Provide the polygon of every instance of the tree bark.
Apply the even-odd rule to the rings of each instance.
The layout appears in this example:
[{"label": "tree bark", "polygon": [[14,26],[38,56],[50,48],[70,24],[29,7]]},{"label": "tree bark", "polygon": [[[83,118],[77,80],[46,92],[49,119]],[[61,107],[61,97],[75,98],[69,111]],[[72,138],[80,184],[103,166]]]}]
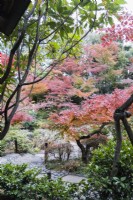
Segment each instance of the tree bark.
[{"label": "tree bark", "polygon": [[15,148],[15,153],[18,153],[18,144],[17,139],[14,140]]},{"label": "tree bark", "polygon": [[45,165],[47,163],[48,159],[48,143],[45,143],[44,146],[44,159]]},{"label": "tree bark", "polygon": [[123,105],[115,110],[114,117],[116,133],[117,144],[116,145],[114,157],[113,165],[111,173],[111,177],[116,176],[118,172],[118,163],[120,155],[120,153],[122,142],[122,137],[120,124],[120,120],[121,120],[124,126],[130,140],[132,145],[133,145],[133,133],[131,128],[126,118],[130,117],[131,115],[132,114],[126,111],[129,108],[133,102],[133,94],[132,94]]},{"label": "tree bark", "polygon": [[133,145],[133,132],[129,124],[128,123],[127,119],[124,117],[122,120],[124,126],[129,138],[132,145]]},{"label": "tree bark", "polygon": [[84,151],[82,151],[82,162],[86,164],[88,163],[88,154],[86,150]]},{"label": "tree bark", "polygon": [[122,137],[120,125],[120,119],[116,119],[115,117],[115,127],[116,131],[117,143],[116,144],[114,157],[112,170],[111,173],[111,177],[113,177],[117,175],[118,171],[118,163],[120,155],[120,153],[122,142]]},{"label": "tree bark", "polygon": [[88,162],[89,146],[87,144],[85,148],[84,145],[79,141],[81,140],[76,140],[77,144],[81,150],[82,155],[82,159],[83,163],[87,164]]}]

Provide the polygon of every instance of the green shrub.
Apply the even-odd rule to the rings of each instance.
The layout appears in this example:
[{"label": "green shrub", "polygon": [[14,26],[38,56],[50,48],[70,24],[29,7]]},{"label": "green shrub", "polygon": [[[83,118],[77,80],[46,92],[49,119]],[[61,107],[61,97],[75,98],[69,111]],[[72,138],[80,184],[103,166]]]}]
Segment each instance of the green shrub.
[{"label": "green shrub", "polygon": [[26,130],[16,129],[14,127],[12,128],[11,129],[7,135],[4,140],[7,144],[8,151],[12,151],[13,149],[15,152],[15,141],[17,141],[17,153],[29,153],[27,152],[31,153],[33,149],[33,144],[32,140],[29,139],[29,135],[31,134],[30,132]]},{"label": "green shrub", "polygon": [[64,163],[63,167],[62,165],[62,170],[64,170],[70,172],[74,172],[78,171],[78,170],[80,167],[81,163],[77,160],[78,161],[74,160],[69,160],[68,162]]},{"label": "green shrub", "polygon": [[[30,190],[30,186],[32,187],[33,186],[29,184],[33,183],[35,180],[35,178],[37,174],[37,171],[31,170],[26,170],[27,166],[25,165],[14,165],[8,164],[4,165],[1,165],[0,168],[0,188],[3,194],[3,195],[8,196],[11,198],[21,199],[21,198],[23,199],[24,195],[28,200],[28,191],[26,197],[26,193],[25,189]],[[31,192],[31,198],[33,194],[34,196],[34,188],[32,188]]]},{"label": "green shrub", "polygon": [[0,140],[0,156],[3,156],[4,153],[6,148],[6,142],[2,140],[1,142]]},{"label": "green shrub", "polygon": [[18,149],[17,153],[29,153],[27,152],[31,153],[32,151],[32,145],[30,141],[28,139],[24,138],[17,138]]},{"label": "green shrub", "polygon": [[39,110],[38,111],[36,115],[37,119],[47,119],[49,116],[49,112],[51,111],[44,109],[46,110],[41,109]]},{"label": "green shrub", "polygon": [[55,180],[50,180],[45,176],[41,178],[38,178],[39,171],[32,169],[28,170],[26,165],[25,164],[21,165],[15,165],[8,164],[4,165],[0,165],[0,191],[1,195],[6,196],[8,200],[12,198],[12,199],[17,200],[39,200],[43,199],[52,200],[73,200],[73,196],[71,199],[72,194],[76,191],[78,186],[77,186],[73,184],[67,184],[61,181],[61,179]]},{"label": "green shrub", "polygon": [[132,191],[133,185],[133,148],[129,141],[125,140],[124,141],[123,140],[120,160],[118,164],[118,172],[117,177],[110,178],[110,175],[112,167],[114,155],[115,143],[114,141],[110,140],[106,146],[102,146],[94,151],[93,150],[93,155],[91,163],[88,166],[86,172],[87,170],[88,176],[88,181],[90,185],[90,187],[94,189],[95,192],[96,190],[102,200],[107,199],[111,197],[115,200],[118,199],[131,200],[133,196],[133,189]]},{"label": "green shrub", "polygon": [[38,128],[38,126],[36,122],[34,121],[25,121],[27,122],[23,122],[22,125],[24,129],[34,130],[34,129]]}]

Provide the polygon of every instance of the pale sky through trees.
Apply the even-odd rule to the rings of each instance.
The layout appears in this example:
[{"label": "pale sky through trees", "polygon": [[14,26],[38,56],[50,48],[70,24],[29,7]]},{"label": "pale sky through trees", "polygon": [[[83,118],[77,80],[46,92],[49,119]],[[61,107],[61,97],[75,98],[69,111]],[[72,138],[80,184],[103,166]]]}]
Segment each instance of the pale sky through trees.
[{"label": "pale sky through trees", "polygon": [[127,4],[127,5],[124,6],[128,9],[128,10],[133,12],[133,0],[126,0]]}]

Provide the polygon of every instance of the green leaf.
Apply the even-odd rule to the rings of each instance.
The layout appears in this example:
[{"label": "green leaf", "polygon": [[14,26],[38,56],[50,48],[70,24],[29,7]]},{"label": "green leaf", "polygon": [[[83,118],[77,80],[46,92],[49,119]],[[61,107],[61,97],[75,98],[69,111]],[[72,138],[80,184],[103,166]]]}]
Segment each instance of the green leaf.
[{"label": "green leaf", "polygon": [[112,17],[108,17],[109,24],[112,25],[113,25],[113,21]]},{"label": "green leaf", "polygon": [[121,181],[125,181],[126,179],[126,177],[122,177],[121,180]]},{"label": "green leaf", "polygon": [[60,13],[58,14],[62,13],[63,9],[62,6],[62,2],[63,1],[59,0],[57,2],[57,11]]},{"label": "green leaf", "polygon": [[51,27],[49,28],[53,28],[52,29],[56,27],[56,22],[50,21],[52,22],[48,22],[47,25]]},{"label": "green leaf", "polygon": [[41,10],[43,14],[44,13],[46,9],[46,4],[44,2],[41,6]]},{"label": "green leaf", "polygon": [[114,3],[119,4],[126,4],[126,1],[124,0],[115,0]]},{"label": "green leaf", "polygon": [[87,4],[91,2],[90,0],[83,0],[81,4],[79,4],[83,7],[87,5]]},{"label": "green leaf", "polygon": [[64,32],[64,29],[62,29],[64,28],[60,29],[60,35],[63,40],[65,34]]}]

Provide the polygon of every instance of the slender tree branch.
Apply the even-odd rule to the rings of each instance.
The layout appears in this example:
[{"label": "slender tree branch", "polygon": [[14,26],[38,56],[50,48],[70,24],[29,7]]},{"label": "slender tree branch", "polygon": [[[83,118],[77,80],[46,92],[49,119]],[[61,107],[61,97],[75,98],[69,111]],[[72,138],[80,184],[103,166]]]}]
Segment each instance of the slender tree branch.
[{"label": "slender tree branch", "polygon": [[95,134],[96,134],[100,133],[105,126],[110,124],[108,121],[107,123],[103,123],[98,129],[93,131],[94,132],[87,134],[89,135],[79,137],[80,141],[82,139],[87,139],[94,135]]},{"label": "slender tree branch", "polygon": [[123,112],[129,108],[133,102],[133,93],[128,100],[120,107],[117,109],[119,113],[119,110]]},{"label": "slender tree branch", "polygon": [[8,77],[10,73],[13,61],[14,55],[17,50],[22,42],[23,38],[24,38],[27,26],[27,23],[30,16],[31,16],[35,9],[37,2],[37,0],[36,1],[33,7],[33,8],[30,13],[26,16],[24,20],[24,24],[20,35],[18,38],[18,39],[13,46],[10,52],[10,54],[8,64],[6,70],[4,74],[0,79],[0,84],[3,84]]},{"label": "slender tree branch", "polygon": [[69,16],[67,16],[59,26],[56,26],[58,27],[54,30],[48,35],[42,38],[40,38],[39,42],[43,42],[42,41],[47,39],[48,38],[52,35],[60,29],[58,28],[61,28],[67,20],[68,19],[70,15],[74,14],[73,13],[78,7],[81,3],[80,1],[71,11],[69,15]]}]

